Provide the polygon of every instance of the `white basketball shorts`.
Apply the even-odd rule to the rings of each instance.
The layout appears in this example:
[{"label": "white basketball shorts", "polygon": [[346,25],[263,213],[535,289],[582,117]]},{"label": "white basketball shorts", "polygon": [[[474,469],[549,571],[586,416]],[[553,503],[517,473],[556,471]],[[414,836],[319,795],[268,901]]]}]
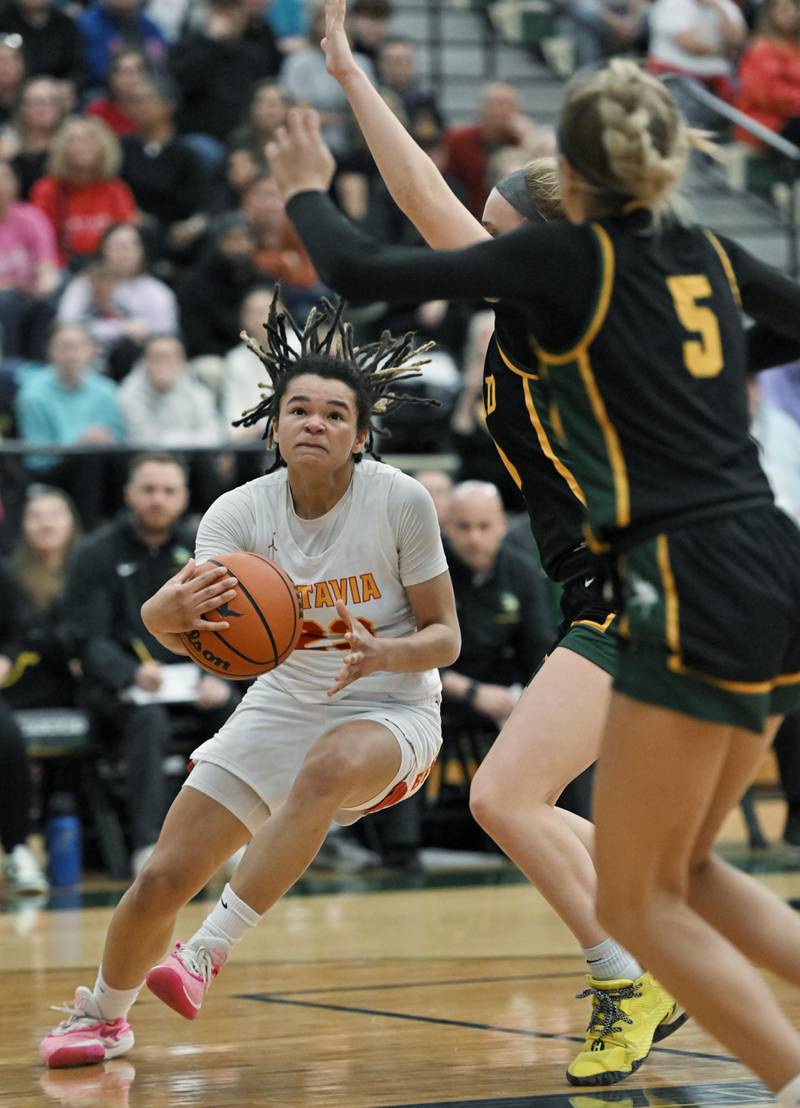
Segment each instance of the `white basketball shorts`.
[{"label": "white basketball shorts", "polygon": [[379,702],[345,698],[326,704],[307,704],[268,683],[255,683],[218,733],[191,753],[193,768],[183,785],[200,790],[225,806],[254,834],[269,815],[285,801],[310,749],[322,735],[339,725],[356,720],[372,720],[385,726],[397,739],[401,757],[398,772],[381,793],[363,804],[359,809],[340,809],[335,818],[340,825],[350,825],[364,815],[408,798],[422,786],[438,755],[442,740],[439,695],[410,703],[387,699]]}]

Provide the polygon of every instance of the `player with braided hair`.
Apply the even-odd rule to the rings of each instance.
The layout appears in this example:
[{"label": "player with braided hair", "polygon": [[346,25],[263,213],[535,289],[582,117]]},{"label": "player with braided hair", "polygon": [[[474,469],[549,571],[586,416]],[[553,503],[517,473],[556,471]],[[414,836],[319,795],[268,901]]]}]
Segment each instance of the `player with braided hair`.
[{"label": "player with braided hair", "polygon": [[[616,617],[583,537],[586,501],[573,473],[573,464],[551,421],[551,390],[538,374],[524,319],[510,301],[493,303],[496,327],[485,357],[483,384],[486,425],[524,498],[544,570],[562,589],[562,621],[554,643],[477,771],[471,785],[470,806],[480,825],[528,877],[570,929],[584,952],[591,1009],[585,1040],[568,1065],[567,1078],[573,1085],[608,1085],[627,1078],[647,1057],[654,1042],[665,1038],[686,1022],[671,996],[597,921],[594,903],[596,876],[592,853],[593,829],[589,821],[555,805],[564,788],[596,759],[617,661]],[[564,219],[554,159],[538,159],[499,181],[486,202],[482,225],[462,204],[353,59],[344,29],[345,0],[327,0],[325,51],[329,70],[340,81],[388,189],[432,247],[459,248],[520,227],[521,223]],[[466,679],[454,672],[442,675],[445,694],[456,699],[475,695]],[[604,1015],[613,1005],[627,1017],[611,1029]]]},{"label": "player with braided hair", "polygon": [[[260,403],[233,422],[233,426],[253,426],[266,417],[265,437],[270,448],[274,446],[272,430],[281,399],[292,375],[307,371],[312,363],[322,375],[332,374],[334,363],[339,374],[344,374],[360,401],[360,407],[376,416],[384,416],[404,405],[438,405],[434,399],[389,391],[396,382],[419,376],[422,367],[427,362],[420,357],[434,346],[433,342],[415,346],[415,336],[411,331],[398,340],[386,330],[378,341],[360,348],[354,347],[352,326],[343,320],[344,303],[340,300],[335,307],[325,300],[311,310],[301,332],[289,314],[278,309],[279,291],[276,287],[264,329],[268,340],[266,348],[242,331],[241,336],[245,344],[265,366],[271,380]],[[372,454],[373,428],[369,420],[364,452]],[[273,470],[285,464],[277,447]],[[363,452],[354,456],[355,465],[362,460]],[[296,351],[298,346],[303,361],[299,363]],[[290,340],[290,329],[295,341]]]},{"label": "player with braided hair", "polygon": [[[729,240],[666,213],[693,140],[667,90],[627,61],[616,60],[601,71],[577,74],[567,86],[558,128],[560,186],[568,221],[528,227],[466,249],[443,252],[382,246],[347,223],[326,196],[332,165],[312,113],[296,109],[267,154],[288,210],[324,282],[352,300],[496,297],[510,301],[522,314],[537,367],[552,387],[554,424],[568,447],[587,505],[586,538],[617,581],[623,642],[599,759],[594,802],[598,919],[710,1032],[759,1076],[784,1108],[800,1106],[800,1039],[755,965],[800,986],[800,919],[766,888],[720,861],[711,850],[720,826],[754,775],[783,715],[800,705],[800,531],[777,509],[748,430],[745,373],[800,357],[800,288]],[[620,128],[614,104],[632,105],[649,137],[637,143]],[[626,1022],[619,1006],[606,1012],[611,1036]],[[742,312],[756,323],[745,333]]]},{"label": "player with braided hair", "polygon": [[[204,564],[214,555],[238,550],[253,551],[277,560],[296,584],[303,602],[303,630],[298,647],[281,666],[257,679],[221,731],[192,754],[193,768],[168,814],[154,853],[114,912],[95,988],[79,987],[64,1020],[41,1042],[40,1055],[52,1067],[88,1064],[126,1053],[134,1043],[126,1015],[144,983],[184,1017],[193,1019],[232,948],[303,873],[316,854],[332,821],[344,825],[411,796],[424,782],[441,744],[439,667],[452,664],[461,649],[455,605],[432,499],[420,483],[373,458],[366,458],[373,416],[404,402],[392,385],[420,371],[411,335],[356,349],[340,308],[326,304],[308,317],[297,354],[287,342],[287,328],[295,325],[272,304],[265,346],[247,339],[271,378],[264,399],[242,417],[246,423],[266,418],[280,456],[274,471],[221,496],[202,517],[196,541],[196,558],[142,606],[145,624],[168,648],[183,654],[180,632],[229,626],[205,617],[234,597],[227,571]],[[200,930],[147,973],[168,947],[178,911],[202,888],[225,860],[250,840],[242,861]]]}]

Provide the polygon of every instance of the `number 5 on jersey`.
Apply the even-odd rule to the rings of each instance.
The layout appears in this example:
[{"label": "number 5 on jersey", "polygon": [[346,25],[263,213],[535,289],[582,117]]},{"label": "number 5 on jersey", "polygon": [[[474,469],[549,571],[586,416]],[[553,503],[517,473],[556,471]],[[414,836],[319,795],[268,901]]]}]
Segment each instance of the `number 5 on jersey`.
[{"label": "number 5 on jersey", "polygon": [[724,365],[719,326],[716,316],[710,307],[701,305],[698,301],[712,298],[712,290],[707,276],[703,275],[670,276],[666,282],[673,300],[676,312],[682,326],[688,331],[699,336],[683,342],[683,355],[686,368],[694,377],[707,378],[718,376]]}]

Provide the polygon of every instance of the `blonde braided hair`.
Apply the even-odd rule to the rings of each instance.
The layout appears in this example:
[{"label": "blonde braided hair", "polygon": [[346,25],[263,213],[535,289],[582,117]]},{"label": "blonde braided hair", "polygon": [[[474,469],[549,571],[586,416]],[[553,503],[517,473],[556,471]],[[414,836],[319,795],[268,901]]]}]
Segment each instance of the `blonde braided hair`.
[{"label": "blonde braided hair", "polygon": [[669,207],[671,196],[685,168],[690,148],[704,146],[704,135],[688,128],[667,88],[633,62],[625,59],[613,59],[605,68],[576,76],[569,83],[559,126],[559,140],[562,151],[593,192],[615,200],[619,208],[632,201],[656,212]]}]

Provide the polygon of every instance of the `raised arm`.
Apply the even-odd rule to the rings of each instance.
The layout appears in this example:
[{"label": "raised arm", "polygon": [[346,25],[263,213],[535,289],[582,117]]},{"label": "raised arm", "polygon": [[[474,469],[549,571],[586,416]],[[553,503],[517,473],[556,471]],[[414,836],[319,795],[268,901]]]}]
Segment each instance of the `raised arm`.
[{"label": "raised arm", "polygon": [[718,238],[730,260],[739,290],[743,310],[755,323],[747,333],[750,372],[755,372],[800,359],[800,286],[778,270],[756,258],[737,242],[721,234]]},{"label": "raised arm", "polygon": [[318,115],[309,109],[291,109],[287,125],[266,148],[274,178],[287,206],[287,210],[323,281],[350,301],[366,303],[380,299],[395,301],[509,299],[524,305],[531,331],[550,349],[562,349],[579,338],[596,295],[598,274],[597,253],[591,228],[559,222],[523,226],[518,230],[457,250],[445,251],[385,246],[359,231],[336,210],[327,194],[336,165],[320,137]]},{"label": "raised arm", "polygon": [[467,246],[489,237],[488,232],[454,194],[433,162],[414,140],[354,60],[345,31],[346,0],[325,0],[326,35],[321,44],[325,54],[328,72],[337,80],[345,94],[382,177],[396,204],[414,225],[430,246],[442,249]]}]

